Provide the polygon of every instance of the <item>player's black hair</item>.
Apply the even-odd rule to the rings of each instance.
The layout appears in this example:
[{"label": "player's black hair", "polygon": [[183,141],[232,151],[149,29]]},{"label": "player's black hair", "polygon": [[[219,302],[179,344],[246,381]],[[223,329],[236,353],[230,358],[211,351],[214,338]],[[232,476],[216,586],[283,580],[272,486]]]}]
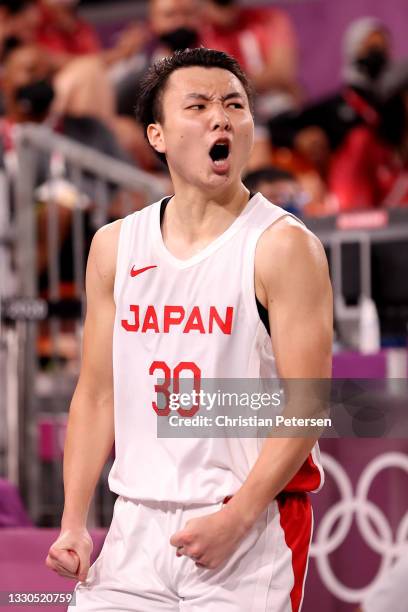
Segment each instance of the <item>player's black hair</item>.
[{"label": "player's black hair", "polygon": [[260,182],[265,181],[270,183],[282,180],[296,181],[296,177],[290,172],[274,166],[267,166],[251,172],[246,175],[243,180],[244,185],[251,191],[256,191]]},{"label": "player's black hair", "polygon": [[[173,72],[181,68],[197,66],[208,68],[219,68],[227,70],[236,76],[242,84],[247,96],[251,112],[253,112],[254,91],[248,79],[237,61],[226,53],[203,47],[181,50],[168,57],[163,58],[151,66],[142,80],[138,90],[136,107],[135,109],[136,117],[143,127],[146,137],[148,124],[163,121],[162,97],[168,79]],[[156,152],[160,159],[166,163],[165,155]]]},{"label": "player's black hair", "polygon": [[15,15],[17,14],[31,5],[34,4],[35,0],[0,0],[0,8],[5,8],[10,14]]}]

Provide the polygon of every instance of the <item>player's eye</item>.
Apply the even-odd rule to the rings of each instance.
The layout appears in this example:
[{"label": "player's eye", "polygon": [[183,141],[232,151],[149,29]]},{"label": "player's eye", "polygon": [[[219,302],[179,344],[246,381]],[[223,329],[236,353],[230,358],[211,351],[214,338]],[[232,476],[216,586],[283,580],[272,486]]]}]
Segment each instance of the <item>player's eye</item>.
[{"label": "player's eye", "polygon": [[239,108],[241,109],[243,108],[243,104],[242,104],[238,102],[233,102],[228,105],[229,106],[231,106],[235,108]]},{"label": "player's eye", "polygon": [[188,109],[199,110],[206,108],[204,104],[195,104],[190,106],[186,108]]}]

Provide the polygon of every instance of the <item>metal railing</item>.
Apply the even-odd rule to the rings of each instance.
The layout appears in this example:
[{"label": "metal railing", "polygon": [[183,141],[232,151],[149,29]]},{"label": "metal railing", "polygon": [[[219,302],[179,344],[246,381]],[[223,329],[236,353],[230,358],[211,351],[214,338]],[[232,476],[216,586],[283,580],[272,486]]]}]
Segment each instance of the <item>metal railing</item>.
[{"label": "metal railing", "polygon": [[[359,345],[359,330],[361,323],[363,298],[372,299],[373,257],[373,249],[380,243],[406,243],[400,254],[401,259],[407,262],[408,258],[408,208],[394,208],[390,210],[384,209],[351,213],[334,217],[306,219],[306,224],[320,239],[325,247],[330,253],[330,268],[334,300],[336,325],[343,343],[350,348],[357,350]],[[345,266],[345,249],[351,245],[355,245],[358,249],[353,259],[354,271],[358,271],[358,295],[357,304],[346,304],[344,286],[344,280],[348,271]],[[342,228],[342,217],[352,221],[354,227]]]},{"label": "metal railing", "polygon": [[[0,173],[1,206],[0,211],[0,310],[1,317],[0,372],[5,389],[0,405],[3,435],[0,439],[0,473],[18,486],[33,521],[40,524],[56,524],[62,509],[62,449],[66,416],[78,373],[81,345],[82,317],[84,302],[84,274],[90,237],[98,228],[113,218],[121,217],[164,196],[164,182],[134,167],[61,136],[42,126],[27,125],[18,129],[17,140],[18,171],[12,176]],[[97,494],[99,506],[94,508],[98,523],[106,513],[104,497]],[[64,273],[67,262],[70,270]]]}]

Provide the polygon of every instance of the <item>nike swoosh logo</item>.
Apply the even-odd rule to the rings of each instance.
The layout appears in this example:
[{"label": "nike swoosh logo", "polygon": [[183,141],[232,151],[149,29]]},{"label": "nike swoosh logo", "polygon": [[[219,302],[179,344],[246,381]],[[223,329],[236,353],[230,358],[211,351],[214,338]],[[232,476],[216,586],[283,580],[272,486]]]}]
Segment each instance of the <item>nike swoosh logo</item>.
[{"label": "nike swoosh logo", "polygon": [[135,269],[135,267],[133,265],[129,275],[132,277],[134,277],[148,270],[153,268],[157,268],[157,265],[152,265],[139,269]]}]

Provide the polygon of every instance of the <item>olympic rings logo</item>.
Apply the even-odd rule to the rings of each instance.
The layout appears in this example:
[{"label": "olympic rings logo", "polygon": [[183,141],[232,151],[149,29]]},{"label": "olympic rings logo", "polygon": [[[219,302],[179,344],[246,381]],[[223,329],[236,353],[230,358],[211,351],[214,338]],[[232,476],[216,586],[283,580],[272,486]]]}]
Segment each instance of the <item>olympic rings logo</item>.
[{"label": "olympic rings logo", "polygon": [[[392,467],[402,469],[408,474],[408,456],[401,453],[393,452],[383,454],[369,463],[362,473],[354,495],[349,477],[340,464],[333,457],[323,452],[321,458],[324,470],[332,476],[338,487],[342,499],[332,506],[320,521],[315,534],[315,541],[311,544],[310,555],[315,558],[320,576],[327,589],[339,599],[349,603],[356,603],[362,601],[369,592],[383,576],[395,558],[399,558],[403,553],[408,554],[408,510],[401,520],[394,540],[391,527],[382,510],[368,499],[368,493],[373,480],[381,470]],[[352,589],[341,583],[332,570],[328,556],[342,544],[347,536],[351,526],[354,514],[359,529],[365,541],[381,558],[380,566],[376,576],[372,583],[362,589]],[[338,524],[334,533],[330,536],[332,530],[338,520]],[[378,534],[372,527],[371,520]]]}]

